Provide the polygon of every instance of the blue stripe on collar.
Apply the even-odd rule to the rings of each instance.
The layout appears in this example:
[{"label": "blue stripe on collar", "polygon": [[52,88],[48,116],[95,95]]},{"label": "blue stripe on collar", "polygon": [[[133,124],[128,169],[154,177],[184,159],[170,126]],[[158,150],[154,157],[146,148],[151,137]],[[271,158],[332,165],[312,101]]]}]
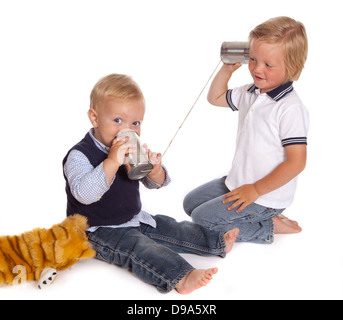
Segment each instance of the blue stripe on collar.
[{"label": "blue stripe on collar", "polygon": [[[292,91],[293,91],[293,82],[291,81],[278,87],[267,93],[273,100],[278,101],[284,97],[286,95]],[[252,93],[256,92],[254,91],[260,89],[253,84],[248,90],[248,92]]]}]

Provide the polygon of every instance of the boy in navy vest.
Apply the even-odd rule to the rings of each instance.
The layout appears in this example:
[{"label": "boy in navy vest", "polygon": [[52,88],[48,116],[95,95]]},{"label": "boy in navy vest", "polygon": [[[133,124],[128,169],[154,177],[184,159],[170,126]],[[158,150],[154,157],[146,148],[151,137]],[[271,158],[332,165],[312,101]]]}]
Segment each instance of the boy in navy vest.
[{"label": "boy in navy vest", "polygon": [[[174,289],[181,294],[187,294],[207,284],[218,270],[214,268],[203,270],[196,270],[177,253],[192,253],[204,256],[214,255],[225,257],[235,243],[239,230],[235,229],[225,233],[211,230],[190,222],[177,222],[170,217],[159,215],[153,217],[142,210],[139,189],[139,181],[129,180],[125,165],[128,155],[136,151],[135,146],[126,138],[117,137],[120,131],[128,129],[134,130],[139,136],[145,111],[145,103],[143,95],[137,84],[129,76],[113,74],[100,80],[95,86],[91,94],[91,104],[88,115],[93,127],[82,140],[70,150],[63,161],[64,175],[66,180],[67,204],[67,215],[78,213],[87,217],[90,227],[88,231],[89,239],[97,253],[97,258],[130,270],[144,281],[157,287],[160,292],[167,293]],[[157,189],[165,186],[171,181],[166,169],[161,162],[161,155],[147,150],[150,161],[153,165],[153,170],[144,178],[140,180],[146,188]]]}]

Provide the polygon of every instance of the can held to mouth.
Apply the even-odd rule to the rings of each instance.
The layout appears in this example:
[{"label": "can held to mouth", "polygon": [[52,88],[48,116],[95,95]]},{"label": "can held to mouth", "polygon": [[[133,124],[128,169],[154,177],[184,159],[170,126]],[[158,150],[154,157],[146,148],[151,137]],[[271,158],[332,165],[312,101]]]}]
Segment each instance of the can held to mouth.
[{"label": "can held to mouth", "polygon": [[249,42],[224,42],[221,47],[221,59],[223,63],[228,64],[234,64],[238,63],[247,64],[249,63]]},{"label": "can held to mouth", "polygon": [[128,155],[129,161],[128,165],[126,165],[128,175],[129,179],[134,180],[138,180],[143,178],[149,174],[153,170],[153,165],[149,161],[146,151],[141,142],[137,134],[134,130],[129,130],[120,132],[117,137],[127,137],[130,139],[129,142],[136,145],[136,152]]}]

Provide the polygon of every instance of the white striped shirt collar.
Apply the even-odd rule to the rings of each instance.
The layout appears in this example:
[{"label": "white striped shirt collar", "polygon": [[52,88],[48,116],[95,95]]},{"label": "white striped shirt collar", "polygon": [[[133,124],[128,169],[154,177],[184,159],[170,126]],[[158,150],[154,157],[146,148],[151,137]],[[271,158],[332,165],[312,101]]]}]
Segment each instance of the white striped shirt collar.
[{"label": "white striped shirt collar", "polygon": [[[267,92],[267,95],[271,97],[273,100],[278,101],[284,97],[294,89],[293,86],[293,82],[291,81],[276,88],[269,92]],[[259,90],[259,88],[254,85],[256,84],[253,84],[248,90],[248,92],[253,93],[257,90]]]}]

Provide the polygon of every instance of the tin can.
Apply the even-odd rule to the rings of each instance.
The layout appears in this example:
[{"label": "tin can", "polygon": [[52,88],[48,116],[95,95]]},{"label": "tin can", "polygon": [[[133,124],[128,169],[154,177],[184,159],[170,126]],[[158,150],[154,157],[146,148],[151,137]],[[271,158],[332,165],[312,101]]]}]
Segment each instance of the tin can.
[{"label": "tin can", "polygon": [[149,174],[153,170],[153,165],[150,163],[145,149],[140,141],[139,137],[134,130],[120,131],[117,137],[129,137],[129,142],[136,145],[136,152],[128,155],[129,161],[128,165],[126,165],[128,175],[129,179],[134,180],[138,180],[143,178]]},{"label": "tin can", "polygon": [[238,63],[247,64],[249,63],[249,42],[224,42],[221,47],[221,58],[223,63],[228,64],[234,64]]}]

